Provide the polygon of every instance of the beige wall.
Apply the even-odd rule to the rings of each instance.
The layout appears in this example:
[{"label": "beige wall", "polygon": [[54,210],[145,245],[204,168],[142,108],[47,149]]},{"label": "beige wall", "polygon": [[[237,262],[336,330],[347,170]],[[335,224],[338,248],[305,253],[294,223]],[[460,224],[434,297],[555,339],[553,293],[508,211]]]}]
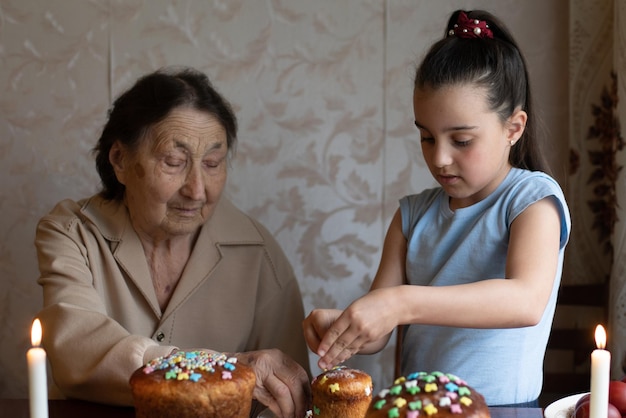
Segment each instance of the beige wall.
[{"label": "beige wall", "polygon": [[[191,65],[207,72],[218,89],[234,103],[240,122],[239,148],[230,173],[228,193],[238,205],[261,220],[275,233],[293,264],[300,281],[307,311],[315,307],[344,307],[367,289],[375,271],[386,227],[401,195],[434,185],[420,155],[418,137],[412,121],[411,92],[413,67],[429,44],[441,36],[448,14],[456,8],[486,8],[507,21],[527,55],[538,104],[550,134],[550,152],[559,180],[564,180],[567,149],[567,0],[488,1],[382,0],[150,0],[1,0],[0,15],[0,265],[0,397],[26,397],[25,358],[31,321],[42,303],[33,244],[34,225],[60,198],[86,196],[97,190],[97,178],[91,153],[112,99],[140,75],[165,65]],[[372,373],[377,386],[390,383],[393,346],[378,355],[358,358],[351,363]]]}]

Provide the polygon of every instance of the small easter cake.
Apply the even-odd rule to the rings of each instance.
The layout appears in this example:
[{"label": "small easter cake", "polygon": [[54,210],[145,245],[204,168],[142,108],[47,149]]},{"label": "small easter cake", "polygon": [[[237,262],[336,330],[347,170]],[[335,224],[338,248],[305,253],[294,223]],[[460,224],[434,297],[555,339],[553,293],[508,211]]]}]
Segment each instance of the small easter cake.
[{"label": "small easter cake", "polygon": [[169,417],[188,418],[249,418],[252,401],[252,393],[255,383],[255,374],[250,367],[237,362],[236,357],[229,358],[225,354],[200,351],[178,351],[168,356],[156,358],[138,369],[131,375],[130,382],[137,418],[165,418]]},{"label": "small easter cake", "polygon": [[363,418],[371,401],[373,388],[371,376],[363,371],[342,366],[338,366],[323,372],[314,379],[311,384],[312,396],[312,418]]},{"label": "small easter cake", "polygon": [[462,418],[490,418],[490,413],[483,396],[472,388],[463,380],[453,374],[438,372],[417,372],[406,376],[397,378],[391,387],[384,389],[374,397],[365,417],[370,418]]}]

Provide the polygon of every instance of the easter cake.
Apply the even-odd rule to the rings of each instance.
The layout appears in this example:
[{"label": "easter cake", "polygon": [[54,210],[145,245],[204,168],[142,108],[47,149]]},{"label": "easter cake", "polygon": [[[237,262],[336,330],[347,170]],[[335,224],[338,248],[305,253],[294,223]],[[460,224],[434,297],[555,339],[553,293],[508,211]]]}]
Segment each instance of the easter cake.
[{"label": "easter cake", "polygon": [[312,418],[363,418],[372,398],[372,392],[373,388],[371,376],[363,371],[343,366],[339,366],[323,372],[314,379],[311,384],[312,398]]},{"label": "easter cake", "polygon": [[178,351],[168,356],[156,358],[135,371],[129,381],[131,387],[137,418],[164,418],[168,417],[189,418],[249,418],[252,402],[252,393],[255,383],[255,374],[250,367],[237,362],[236,358],[220,353],[201,351]]},{"label": "easter cake", "polygon": [[460,378],[452,374],[439,372],[417,372],[396,379],[391,386],[382,390],[373,398],[365,417],[370,418],[472,418],[490,418],[490,413],[484,397]]}]

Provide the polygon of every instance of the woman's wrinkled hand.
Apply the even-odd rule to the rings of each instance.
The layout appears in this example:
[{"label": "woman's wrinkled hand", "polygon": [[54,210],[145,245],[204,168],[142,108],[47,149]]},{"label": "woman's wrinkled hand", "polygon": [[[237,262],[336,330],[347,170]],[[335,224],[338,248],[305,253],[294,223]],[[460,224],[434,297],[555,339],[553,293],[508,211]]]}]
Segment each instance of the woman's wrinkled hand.
[{"label": "woman's wrinkled hand", "polygon": [[277,417],[286,418],[304,418],[310,402],[310,382],[309,377],[301,365],[278,349],[268,349],[234,354],[239,361],[253,368],[256,376],[256,384],[253,394],[254,398],[269,408]]}]

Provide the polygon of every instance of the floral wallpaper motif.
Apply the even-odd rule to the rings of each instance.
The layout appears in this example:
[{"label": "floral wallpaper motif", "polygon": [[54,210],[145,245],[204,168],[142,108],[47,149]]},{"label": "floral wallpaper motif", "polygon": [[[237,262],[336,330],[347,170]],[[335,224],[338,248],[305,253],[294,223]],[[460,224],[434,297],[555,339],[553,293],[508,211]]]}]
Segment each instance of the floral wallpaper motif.
[{"label": "floral wallpaper motif", "polygon": [[[293,265],[300,282],[306,310],[316,307],[344,307],[368,289],[377,266],[386,229],[401,196],[435,185],[420,155],[419,138],[412,121],[412,82],[414,67],[428,46],[443,35],[443,24],[456,8],[485,8],[504,18],[526,52],[539,106],[553,139],[549,152],[556,172],[565,175],[568,113],[561,100],[567,93],[567,81],[563,75],[567,67],[566,0],[433,1],[427,0],[52,0],[3,0],[0,4],[0,191],[0,391],[0,397],[25,397],[27,392],[25,354],[28,347],[30,324],[42,301],[33,243],[36,222],[61,198],[81,198],[97,191],[98,182],[91,153],[112,100],[142,74],[167,65],[191,65],[205,71],[234,106],[240,122],[239,146],[231,164],[227,192],[237,205],[264,223],[276,236]],[[392,344],[374,356],[359,356],[350,363],[371,373],[377,386],[387,385],[393,373],[394,348]]]},{"label": "floral wallpaper motif", "polygon": [[564,282],[570,284],[587,284],[605,282],[610,272],[611,258],[609,233],[599,225],[603,218],[595,216],[594,212],[599,210],[597,201],[595,209],[591,205],[599,198],[593,196],[594,181],[603,184],[604,168],[599,166],[600,161],[592,161],[595,155],[603,155],[596,133],[598,120],[592,111],[594,106],[606,109],[606,106],[598,105],[602,92],[610,83],[610,75],[613,70],[612,59],[612,43],[605,40],[613,38],[613,2],[599,2],[591,0],[571,0],[570,5],[570,47],[569,68],[570,145],[572,154],[577,156],[570,169],[571,173],[568,179],[567,194],[572,215],[572,235],[568,246]]},{"label": "floral wallpaper motif", "polygon": [[[570,155],[571,171],[568,180],[567,195],[572,213],[572,234],[567,252],[565,282],[572,284],[609,283],[608,346],[612,353],[612,378],[621,378],[626,372],[626,265],[624,260],[626,253],[626,217],[624,201],[625,182],[623,168],[626,163],[621,127],[626,123],[624,79],[626,75],[625,31],[623,22],[626,17],[626,4],[622,1],[570,0],[570,61],[569,81],[570,89]],[[584,318],[578,318],[583,322],[589,322]]]},{"label": "floral wallpaper motif", "polygon": [[589,162],[594,169],[588,181],[593,191],[593,198],[588,201],[589,208],[594,215],[594,221],[592,229],[597,232],[599,244],[603,247],[603,251],[610,256],[612,266],[614,250],[611,238],[614,233],[617,220],[617,200],[616,187],[617,179],[623,167],[616,162],[616,153],[624,149],[624,141],[621,135],[619,120],[615,117],[615,110],[618,104],[617,89],[617,74],[611,73],[611,86],[603,88],[600,100],[601,104],[593,104],[591,110],[596,122],[588,130],[587,139],[598,145],[599,150],[587,150]]}]

